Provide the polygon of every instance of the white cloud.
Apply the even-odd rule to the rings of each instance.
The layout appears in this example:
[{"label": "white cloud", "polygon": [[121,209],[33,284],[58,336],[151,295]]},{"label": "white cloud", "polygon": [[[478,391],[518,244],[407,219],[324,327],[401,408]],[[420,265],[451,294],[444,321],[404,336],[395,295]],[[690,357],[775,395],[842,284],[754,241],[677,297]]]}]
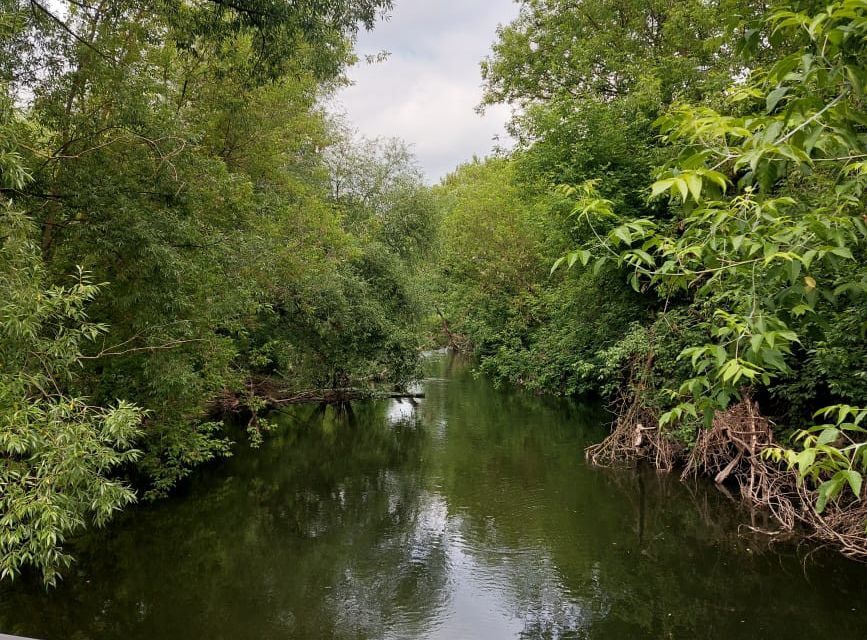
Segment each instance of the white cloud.
[{"label": "white cloud", "polygon": [[349,73],[354,84],[339,93],[337,103],[346,113],[352,125],[367,137],[399,137],[411,144],[429,180],[436,181],[460,163],[477,155],[486,156],[495,145],[494,138],[507,139],[504,126],[509,116],[508,107],[499,106],[487,109],[483,117],[475,112],[482,95],[479,61],[488,54],[499,24],[507,23],[517,15],[518,5],[511,0],[397,0],[392,16],[373,31],[359,36],[358,51],[361,56],[387,50],[391,55],[387,61],[372,65],[361,63]]}]

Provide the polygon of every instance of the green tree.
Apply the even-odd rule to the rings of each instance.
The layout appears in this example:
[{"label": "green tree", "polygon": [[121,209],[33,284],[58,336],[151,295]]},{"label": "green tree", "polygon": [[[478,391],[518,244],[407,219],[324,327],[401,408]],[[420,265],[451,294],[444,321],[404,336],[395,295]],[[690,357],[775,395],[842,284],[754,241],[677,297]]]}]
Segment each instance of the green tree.
[{"label": "green tree", "polygon": [[[632,286],[668,297],[687,296],[703,342],[688,344],[679,357],[692,363],[693,375],[671,390],[676,405],[659,419],[662,426],[704,416],[707,423],[751,386],[753,391],[781,386],[795,375],[813,373],[805,404],[815,410],[820,402],[840,402],[838,423],[803,432],[798,438],[807,446],[803,454],[787,456],[791,465],[822,486],[819,507],[839,495],[847,479],[856,497],[860,497],[863,443],[860,411],[849,406],[867,393],[861,371],[827,371],[816,367],[830,340],[840,340],[833,323],[855,320],[845,343],[856,360],[865,350],[865,274],[862,266],[867,238],[864,202],[865,172],[864,98],[867,9],[861,1],[841,0],[812,11],[777,11],[767,20],[768,33],[787,36],[782,52],[729,92],[727,112],[686,104],[675,105],[657,124],[680,155],[665,168],[653,186],[651,197],[666,197],[674,204],[672,222],[615,213],[612,201],[600,197],[592,185],[586,186],[574,213],[598,238],[584,249],[629,270]],[[839,449],[832,444],[845,431],[851,436],[848,446]],[[804,417],[788,413],[793,427]]]},{"label": "green tree", "polygon": [[[325,150],[343,143],[321,106],[354,61],[353,44],[359,28],[371,28],[389,0],[339,0],[335,2],[237,1],[56,3],[2,0],[0,4],[0,73],[8,88],[0,112],[0,194],[22,213],[4,213],[3,234],[11,224],[0,275],[5,290],[17,292],[9,322],[30,322],[24,334],[9,324],[3,365],[12,377],[18,364],[31,382],[10,378],[0,417],[10,438],[20,429],[17,406],[26,401],[39,409],[39,438],[8,457],[25,488],[44,480],[23,475],[28,465],[53,470],[60,441],[79,447],[91,466],[66,472],[82,475],[22,512],[29,493],[5,493],[4,511],[10,572],[35,564],[49,576],[68,559],[59,548],[63,538],[96,513],[99,519],[131,500],[133,484],[148,497],[162,496],[197,466],[231,451],[229,427],[212,417],[218,400],[232,393],[243,397],[263,379],[291,390],[373,383],[405,384],[416,372],[419,342],[415,327],[420,288],[414,276],[426,248],[434,207],[418,174],[404,156],[397,181],[383,184],[368,203],[351,205],[329,191],[335,177]],[[69,500],[57,531],[26,528],[53,519],[51,500]],[[374,180],[379,161],[358,166],[355,181]],[[51,389],[37,378],[34,358],[46,363]],[[28,537],[43,545],[23,550],[14,545]],[[71,286],[67,277],[81,265],[82,277]]]},{"label": "green tree", "polygon": [[31,565],[40,571],[46,583],[54,584],[60,570],[72,560],[61,548],[66,538],[92,523],[103,525],[117,510],[136,500],[133,492],[116,474],[126,464],[136,461],[141,453],[133,447],[140,434],[141,410],[123,401],[107,406],[92,406],[87,398],[67,395],[71,377],[82,362],[82,346],[105,333],[105,327],[87,321],[86,308],[99,290],[81,272],[71,286],[47,286],[31,222],[7,205],[0,215],[4,235],[0,247],[0,393],[0,578],[12,578]]}]

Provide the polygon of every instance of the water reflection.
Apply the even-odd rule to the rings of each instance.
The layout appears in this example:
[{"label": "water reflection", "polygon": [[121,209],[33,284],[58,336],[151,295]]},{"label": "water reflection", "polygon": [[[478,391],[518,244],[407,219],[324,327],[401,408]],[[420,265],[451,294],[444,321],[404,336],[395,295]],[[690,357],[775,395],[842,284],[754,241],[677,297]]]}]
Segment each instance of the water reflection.
[{"label": "water reflection", "polygon": [[738,534],[737,525],[748,515],[710,486],[687,486],[649,472],[602,472],[583,465],[583,445],[600,437],[605,417],[593,408],[496,390],[471,376],[459,361],[441,357],[425,386],[426,400],[373,403],[346,410],[303,408],[284,416],[281,432],[258,452],[242,451],[232,460],[200,475],[172,500],[129,514],[109,530],[79,541],[77,569],[58,590],[47,594],[33,583],[0,593],[0,630],[46,639],[342,638],[648,638],[859,637],[865,617],[856,607],[866,582],[864,568],[830,557],[805,569],[793,548],[770,549]]}]

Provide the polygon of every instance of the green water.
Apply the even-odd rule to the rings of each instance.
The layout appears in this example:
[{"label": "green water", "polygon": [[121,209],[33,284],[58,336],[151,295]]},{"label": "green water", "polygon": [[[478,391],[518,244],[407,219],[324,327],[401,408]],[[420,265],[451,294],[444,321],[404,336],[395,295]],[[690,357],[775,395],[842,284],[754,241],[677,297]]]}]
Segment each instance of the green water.
[{"label": "green water", "polygon": [[427,398],[415,405],[395,401],[356,406],[351,414],[306,407],[284,418],[281,430],[257,452],[240,448],[234,458],[202,472],[171,499],[124,515],[111,528],[76,544],[79,561],[62,586],[48,593],[36,584],[19,584],[0,593],[0,631],[49,640],[120,639],[179,640],[557,638],[627,639],[632,638],[867,638],[867,606],[860,602],[867,586],[867,568],[831,555],[785,545],[768,548],[765,539],[738,535],[738,523],[762,521],[707,484],[685,485],[650,472],[596,470],[583,464],[583,448],[602,437],[604,416],[598,409],[494,389],[451,358],[433,359],[430,378],[423,383]]}]

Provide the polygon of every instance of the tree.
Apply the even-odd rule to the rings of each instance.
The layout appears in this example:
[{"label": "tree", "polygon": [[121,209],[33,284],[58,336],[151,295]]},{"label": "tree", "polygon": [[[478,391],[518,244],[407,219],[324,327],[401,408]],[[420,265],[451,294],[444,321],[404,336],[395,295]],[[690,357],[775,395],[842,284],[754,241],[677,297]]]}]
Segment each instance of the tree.
[{"label": "tree", "polygon": [[82,363],[82,345],[105,333],[105,327],[87,322],[86,307],[99,291],[81,272],[71,286],[44,286],[44,273],[37,247],[32,241],[33,224],[7,206],[0,215],[4,235],[0,249],[0,417],[0,578],[12,578],[31,565],[40,571],[46,583],[53,585],[61,568],[68,566],[72,558],[61,550],[65,539],[91,522],[101,526],[119,509],[136,500],[133,491],[115,475],[123,466],[136,461],[141,453],[134,448],[142,416],[141,410],[123,401],[104,407],[92,406],[86,397],[69,396],[65,390],[75,369]]},{"label": "tree", "polygon": [[[61,549],[63,537],[133,500],[132,486],[151,499],[165,494],[197,466],[230,453],[233,424],[213,415],[222,398],[247,395],[263,380],[297,393],[315,387],[406,383],[416,372],[419,342],[415,329],[417,287],[412,277],[430,231],[431,202],[408,158],[403,158],[399,181],[379,189],[355,225],[347,224],[346,203],[330,197],[331,172],[324,151],[337,141],[321,103],[343,80],[358,29],[372,27],[389,0],[288,1],[268,0],[196,0],[192,2],[55,2],[0,0],[0,74],[8,86],[0,110],[0,197],[15,203],[2,220],[16,229],[7,239],[0,280],[10,296],[5,328],[0,438],[9,438],[4,454],[4,567],[11,574],[33,564],[51,581],[68,558]],[[80,449],[74,465],[58,456],[62,442]],[[70,475],[52,494],[51,478]],[[25,421],[18,406],[33,412]],[[68,273],[82,275],[70,286]],[[46,497],[34,502],[31,489]]]},{"label": "tree", "polygon": [[[769,33],[788,36],[782,53],[729,92],[727,114],[704,106],[677,104],[657,124],[679,152],[653,186],[651,197],[668,197],[674,204],[672,222],[615,213],[611,202],[601,197],[587,184],[574,213],[598,238],[583,248],[630,271],[632,286],[668,297],[687,296],[705,343],[687,345],[679,357],[692,363],[693,375],[669,391],[677,404],[659,418],[661,427],[704,417],[708,427],[716,414],[744,396],[745,388],[769,389],[801,370],[830,339],[840,339],[831,327],[845,317],[864,317],[867,288],[863,266],[867,237],[863,196],[866,183],[864,120],[860,113],[864,99],[867,11],[862,2],[846,0],[826,4],[821,11],[777,11],[766,22]],[[769,448],[770,456],[785,459],[802,474],[820,485],[818,510],[840,495],[846,482],[860,499],[863,463],[862,410],[849,405],[867,392],[857,372],[821,371],[812,380],[807,403],[814,411],[821,400],[842,403],[817,415],[836,415],[837,423],[808,430],[797,437],[807,447],[801,455]],[[861,323],[851,348],[863,354],[865,325]],[[839,449],[832,443],[849,431],[848,445]],[[829,374],[848,381],[832,386],[825,378]],[[605,235],[594,231],[600,222],[607,226]],[[803,417],[790,412],[787,417],[796,424]]]}]

